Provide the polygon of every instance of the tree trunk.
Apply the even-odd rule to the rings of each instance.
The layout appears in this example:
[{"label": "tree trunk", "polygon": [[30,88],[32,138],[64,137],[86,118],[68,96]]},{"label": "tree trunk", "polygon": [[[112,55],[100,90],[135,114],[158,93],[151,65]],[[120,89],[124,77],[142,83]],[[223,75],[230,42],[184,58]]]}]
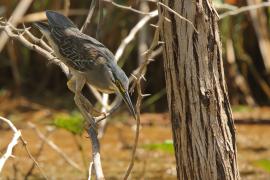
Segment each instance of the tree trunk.
[{"label": "tree trunk", "polygon": [[165,42],[163,55],[167,90],[167,95],[172,124],[173,136],[177,166],[177,178],[183,180],[194,180],[239,179],[239,175],[236,158],[236,150],[235,129],[224,77],[221,47],[217,22],[217,16],[210,0],[165,0],[161,2],[192,22],[198,31],[196,34],[193,26],[186,21],[180,18],[163,6],[160,6],[159,13],[166,17],[161,28],[163,41]]}]

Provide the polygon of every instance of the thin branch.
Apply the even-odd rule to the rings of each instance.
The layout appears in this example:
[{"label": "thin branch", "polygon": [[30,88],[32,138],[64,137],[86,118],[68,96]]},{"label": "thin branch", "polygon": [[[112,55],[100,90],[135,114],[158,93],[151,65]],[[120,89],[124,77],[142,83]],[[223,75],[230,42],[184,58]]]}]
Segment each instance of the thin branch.
[{"label": "thin branch", "polygon": [[197,34],[198,32],[198,31],[194,25],[191,21],[182,16],[178,13],[172,9],[168,6],[160,2],[159,2],[156,4],[163,6],[164,7],[169,11],[174,14],[179,18],[185,21],[191,25],[195,31]]},{"label": "thin branch", "polygon": [[136,110],[137,114],[136,121],[136,132],[135,136],[134,143],[131,155],[131,159],[127,170],[125,174],[123,179],[126,180],[127,180],[131,172],[134,165],[135,158],[136,154],[136,150],[138,145],[139,136],[140,132],[140,112],[143,95],[142,97],[141,87],[141,83],[140,85],[141,78],[139,78],[136,83],[137,85],[137,90],[138,96],[136,104]]},{"label": "thin branch", "polygon": [[[41,142],[36,155],[36,159],[37,161],[40,156],[45,144],[45,142],[43,139],[42,142]],[[25,180],[29,179],[28,178],[32,173],[35,167],[35,162],[33,162],[31,166],[27,172],[24,178]],[[45,134],[45,137],[48,138],[48,136],[52,133],[54,129],[50,128],[47,128],[47,130]]]},{"label": "thin branch", "polygon": [[[18,4],[10,17],[8,21],[9,22],[15,26],[17,25],[18,21],[20,18],[21,17],[25,14],[27,10],[32,3],[33,0],[20,0]],[[9,37],[4,33],[1,33],[0,36],[0,52],[2,51]]]},{"label": "thin branch", "polygon": [[[47,176],[41,168],[38,163],[32,155],[29,150],[27,146],[27,143],[22,136],[20,131],[13,125],[11,121],[5,118],[1,117],[0,116],[0,120],[1,120],[7,123],[12,130],[15,134],[19,135],[21,135],[17,137],[20,138],[21,141],[24,147],[24,148],[26,151],[31,160],[33,161],[40,171],[43,177],[47,180],[48,178]],[[1,171],[4,164],[2,165],[0,165],[0,173]],[[1,163],[2,161],[2,157],[0,161]],[[12,153],[12,150],[11,148],[11,152],[8,153]],[[15,143],[14,145],[16,145]]]},{"label": "thin branch", "polygon": [[149,12],[145,12],[135,9],[130,6],[125,6],[117,3],[111,0],[103,0],[101,1],[107,2],[119,8],[131,11],[142,15],[150,15],[150,13]]},{"label": "thin branch", "polygon": [[43,141],[56,152],[69,164],[74,168],[81,172],[82,171],[78,164],[73,161],[73,160],[69,158],[69,156],[64,153],[54,142],[46,138],[44,134],[40,133],[42,132],[33,124],[34,123],[28,122],[28,126],[35,131],[35,132],[42,141]]},{"label": "thin branch", "polygon": [[84,26],[82,26],[80,31],[83,32],[85,31],[88,25],[89,23],[90,25],[91,18],[93,14],[96,4],[96,0],[92,0],[91,3],[87,17],[83,25]]},{"label": "thin branch", "polygon": [[152,42],[149,48],[143,55],[145,60],[144,61],[136,70],[134,70],[132,74],[129,78],[130,82],[134,80],[135,80],[133,84],[130,89],[132,92],[135,87],[136,83],[136,79],[139,79],[143,74],[143,77],[146,71],[147,65],[151,62],[152,62],[153,55],[156,55],[154,54],[153,53],[154,49],[158,46],[159,42],[160,27],[164,20],[164,16],[159,16],[159,18],[158,22],[156,26],[157,26]]},{"label": "thin branch", "polygon": [[10,120],[6,119],[7,118],[0,117],[0,120],[5,121],[3,122],[7,123],[14,133],[13,137],[11,141],[8,146],[6,151],[0,159],[0,174],[5,164],[8,159],[9,158],[13,156],[12,153],[14,147],[16,146],[21,135],[21,132],[18,130],[17,129]]},{"label": "thin branch", "polygon": [[134,163],[139,136],[140,120],[140,110],[142,99],[144,96],[141,91],[141,86],[140,82],[143,77],[144,80],[144,76],[146,72],[147,65],[151,62],[151,58],[154,48],[156,48],[158,45],[159,39],[160,27],[163,22],[164,18],[164,16],[160,16],[158,22],[156,26],[157,27],[151,44],[149,49],[143,54],[145,60],[144,61],[137,69],[137,72],[135,77],[131,76],[130,79],[133,80],[134,80],[134,82],[133,86],[131,86],[130,90],[132,90],[137,84],[137,88],[138,98],[136,104],[137,117],[136,120],[137,120],[136,127],[136,134],[133,147],[131,160],[130,162],[127,170],[124,177],[125,180],[128,179],[130,173],[131,173]]},{"label": "thin branch", "polygon": [[37,45],[32,43],[27,39],[23,36],[23,32],[24,32],[27,30],[20,29],[21,32],[20,33],[18,28],[16,31],[16,33],[13,32],[14,27],[11,26],[7,24],[2,22],[3,25],[2,26],[0,21],[0,29],[4,30],[7,34],[10,37],[15,39],[19,41],[28,48],[35,51],[53,62],[54,63],[60,66],[65,74],[68,75],[69,75],[69,71],[67,67],[59,60],[49,52],[41,47]]},{"label": "thin branch", "polygon": [[257,5],[244,6],[231,11],[229,11],[219,15],[220,19],[222,19],[226,17],[236,15],[244,12],[249,11],[255,10],[259,8],[268,7],[270,6],[270,2],[262,2],[264,3],[256,4]]},{"label": "thin branch", "polygon": [[30,158],[38,168],[45,179],[49,179],[48,178],[47,176],[41,168],[38,163],[30,152],[28,148],[27,143],[21,135],[20,140],[21,140],[25,150],[26,150],[27,153]]},{"label": "thin branch", "polygon": [[117,62],[121,57],[122,56],[124,51],[126,47],[135,37],[138,32],[148,21],[154,17],[156,17],[158,15],[158,11],[156,10],[151,12],[150,11],[149,15],[144,16],[132,29],[127,37],[123,40],[122,41],[120,45],[115,54],[115,58]]},{"label": "thin branch", "polygon": [[[163,21],[165,17],[163,16],[159,16],[159,19],[157,25],[155,25],[156,30],[151,44],[149,49],[143,54],[144,58],[144,62],[140,64],[140,66],[136,68],[130,76],[129,79],[130,83],[130,85],[133,80],[134,82],[129,89],[131,93],[132,92],[136,85],[136,80],[139,79],[140,75],[144,75],[145,71],[146,73],[146,68],[149,63],[152,62],[154,57],[159,53],[160,53],[160,49],[155,51],[153,50],[160,44],[159,42],[159,38],[160,26]],[[111,103],[110,107],[117,107],[118,103],[119,105],[121,101],[121,99],[116,99]],[[129,37],[133,36],[134,39],[134,35],[129,35],[134,33],[129,32],[131,33],[124,39],[130,39]],[[121,46],[125,40],[123,40],[120,46],[117,51],[118,52]],[[98,121],[98,122],[104,119],[100,118]],[[133,29],[138,29],[134,27]],[[138,22],[137,26],[139,24]],[[135,74],[137,75],[134,75]]]}]

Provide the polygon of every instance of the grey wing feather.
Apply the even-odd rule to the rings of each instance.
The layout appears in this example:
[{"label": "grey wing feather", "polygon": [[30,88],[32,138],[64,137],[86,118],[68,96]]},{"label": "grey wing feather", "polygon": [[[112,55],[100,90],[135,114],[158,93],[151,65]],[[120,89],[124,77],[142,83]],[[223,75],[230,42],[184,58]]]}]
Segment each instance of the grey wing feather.
[{"label": "grey wing feather", "polygon": [[69,19],[62,15],[56,12],[52,11],[46,11],[47,16],[49,25],[51,29],[51,36],[52,38],[59,48],[60,54],[65,58],[66,62],[70,66],[76,70],[83,71],[94,68],[98,65],[103,64],[108,61],[114,61],[114,55],[101,43],[95,39],[82,33]]},{"label": "grey wing feather", "polygon": [[63,57],[67,58],[69,65],[70,65],[75,69],[80,71],[84,71],[88,69],[88,70],[94,68],[95,65],[97,65],[95,62],[96,54],[92,52],[93,53],[89,52],[89,49],[85,48],[83,44],[81,43],[79,39],[72,37],[74,36],[68,36],[70,37],[65,37],[62,41],[59,47],[59,51]]}]

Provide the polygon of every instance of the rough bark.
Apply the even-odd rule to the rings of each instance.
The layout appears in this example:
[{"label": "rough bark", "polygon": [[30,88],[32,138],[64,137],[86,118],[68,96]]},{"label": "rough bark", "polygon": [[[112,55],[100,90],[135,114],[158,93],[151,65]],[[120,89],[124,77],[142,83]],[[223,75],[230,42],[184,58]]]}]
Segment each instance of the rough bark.
[{"label": "rough bark", "polygon": [[236,150],[235,129],[224,76],[221,47],[217,22],[217,16],[212,6],[212,2],[207,0],[165,0],[161,2],[167,5],[181,15],[191,21],[192,21],[199,33],[196,33],[191,25],[170,12],[165,7],[160,7],[159,13],[172,21],[165,20],[162,25],[162,38],[164,42],[164,62],[168,101],[171,118],[176,160],[177,162],[177,177],[182,180],[239,179],[239,175],[236,158]]}]

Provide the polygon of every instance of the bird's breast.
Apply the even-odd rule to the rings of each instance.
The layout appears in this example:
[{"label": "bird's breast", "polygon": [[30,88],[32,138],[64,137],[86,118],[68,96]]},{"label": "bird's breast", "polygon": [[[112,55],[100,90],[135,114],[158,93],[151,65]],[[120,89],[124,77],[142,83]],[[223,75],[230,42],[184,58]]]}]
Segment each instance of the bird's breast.
[{"label": "bird's breast", "polygon": [[86,80],[86,81],[100,91],[106,93],[110,94],[111,93],[115,93],[117,90],[114,85],[110,77],[108,71],[107,73],[106,69],[101,66],[102,67],[96,67],[92,69],[85,72],[84,72]]}]

